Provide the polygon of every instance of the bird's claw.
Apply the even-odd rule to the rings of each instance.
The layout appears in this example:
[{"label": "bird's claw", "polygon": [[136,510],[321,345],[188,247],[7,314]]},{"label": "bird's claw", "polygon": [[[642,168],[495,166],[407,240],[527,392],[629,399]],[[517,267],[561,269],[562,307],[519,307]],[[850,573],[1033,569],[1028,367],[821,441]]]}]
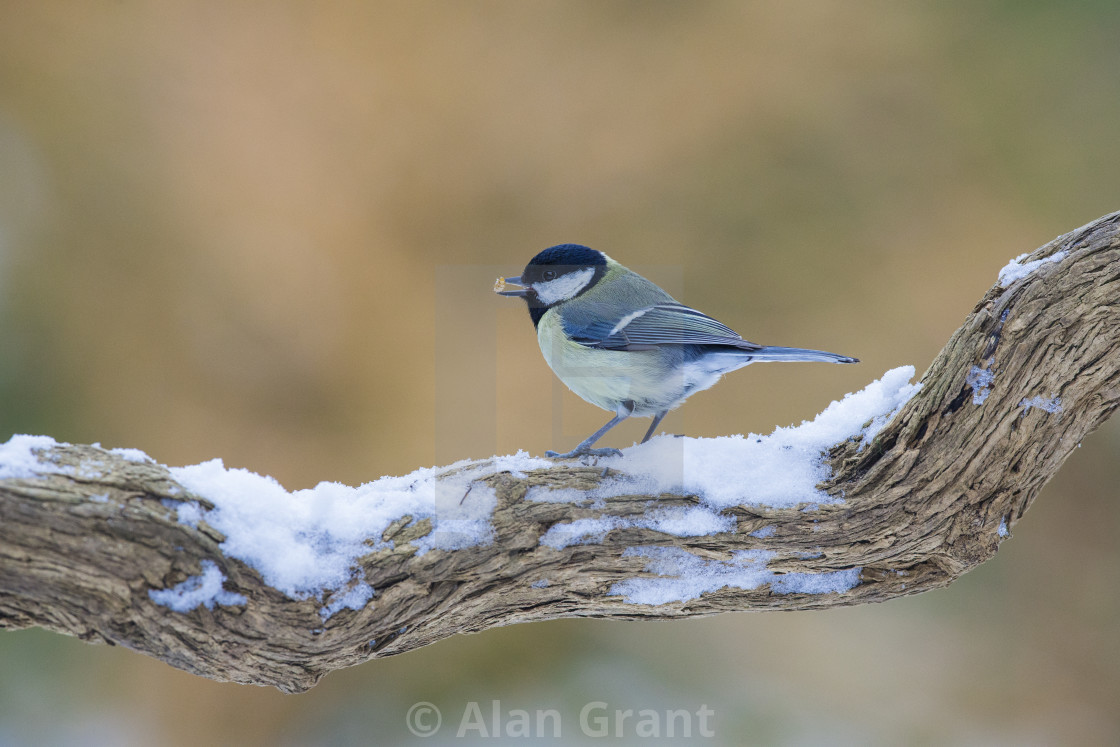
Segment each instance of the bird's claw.
[{"label": "bird's claw", "polygon": [[622,456],[622,452],[618,449],[614,448],[587,448],[582,450],[577,447],[571,451],[564,453],[549,450],[545,452],[545,456],[551,458],[568,459],[586,456],[600,457],[601,456]]}]

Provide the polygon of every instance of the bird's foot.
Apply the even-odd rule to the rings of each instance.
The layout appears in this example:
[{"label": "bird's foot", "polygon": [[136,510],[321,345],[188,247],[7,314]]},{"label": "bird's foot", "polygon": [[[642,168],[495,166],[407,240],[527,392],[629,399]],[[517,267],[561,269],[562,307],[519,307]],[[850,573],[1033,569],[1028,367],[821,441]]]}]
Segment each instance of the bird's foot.
[{"label": "bird's foot", "polygon": [[588,456],[598,457],[603,456],[622,456],[622,452],[618,449],[614,448],[577,448],[564,454],[551,450],[545,451],[545,456],[551,458],[567,459]]}]

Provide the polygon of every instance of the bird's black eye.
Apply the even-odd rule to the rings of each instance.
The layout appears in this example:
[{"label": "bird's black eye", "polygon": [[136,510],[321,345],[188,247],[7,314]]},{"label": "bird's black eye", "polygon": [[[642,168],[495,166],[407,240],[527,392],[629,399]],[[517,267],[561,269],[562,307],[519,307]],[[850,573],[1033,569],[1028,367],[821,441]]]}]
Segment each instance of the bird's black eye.
[{"label": "bird's black eye", "polygon": [[545,281],[550,281],[556,278],[556,272],[552,270],[545,270],[542,274],[542,276]]}]

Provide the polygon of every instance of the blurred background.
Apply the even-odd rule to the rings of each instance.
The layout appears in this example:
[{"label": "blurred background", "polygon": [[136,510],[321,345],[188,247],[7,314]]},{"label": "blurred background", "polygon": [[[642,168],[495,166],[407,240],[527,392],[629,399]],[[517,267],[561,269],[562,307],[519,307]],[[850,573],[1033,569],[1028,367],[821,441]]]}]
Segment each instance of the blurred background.
[{"label": "blurred background", "polygon": [[[494,276],[517,274],[534,253],[557,242],[581,242],[606,251],[757,342],[822,348],[862,358],[862,366],[751,366],[667,417],[666,431],[715,436],[797,423],[898,365],[927,366],[1009,259],[1120,207],[1120,5],[1103,2],[618,2],[131,2],[0,2],[0,440],[21,432],[141,449],[170,466],[218,457],[301,489],[329,479],[353,484],[463,458],[571,446],[609,417],[554,384],[522,304],[490,293]],[[877,606],[809,613],[748,613],[665,624],[572,620],[491,630],[333,674],[303,696],[204,680],[121,648],[96,647],[40,630],[0,632],[0,744],[409,744],[405,715],[415,701],[432,701],[445,714],[439,744],[450,742],[468,702],[562,712],[565,743],[579,743],[578,709],[594,699],[622,709],[713,708],[714,744],[1120,744],[1119,421],[1085,440],[992,560],[946,589]],[[644,419],[617,430],[606,443],[626,446],[648,427]]]}]

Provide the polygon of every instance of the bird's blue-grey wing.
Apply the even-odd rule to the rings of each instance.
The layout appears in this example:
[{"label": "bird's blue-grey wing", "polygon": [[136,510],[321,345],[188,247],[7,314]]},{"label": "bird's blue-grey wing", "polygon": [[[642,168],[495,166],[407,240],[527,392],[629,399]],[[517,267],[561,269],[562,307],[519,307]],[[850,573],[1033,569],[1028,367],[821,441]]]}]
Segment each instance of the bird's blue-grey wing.
[{"label": "bird's blue-grey wing", "polygon": [[615,320],[598,320],[567,331],[574,340],[587,347],[616,350],[643,350],[665,345],[709,345],[726,346],[742,350],[753,350],[760,347],[744,340],[730,328],[707,315],[681,304],[656,304],[636,311]]}]

